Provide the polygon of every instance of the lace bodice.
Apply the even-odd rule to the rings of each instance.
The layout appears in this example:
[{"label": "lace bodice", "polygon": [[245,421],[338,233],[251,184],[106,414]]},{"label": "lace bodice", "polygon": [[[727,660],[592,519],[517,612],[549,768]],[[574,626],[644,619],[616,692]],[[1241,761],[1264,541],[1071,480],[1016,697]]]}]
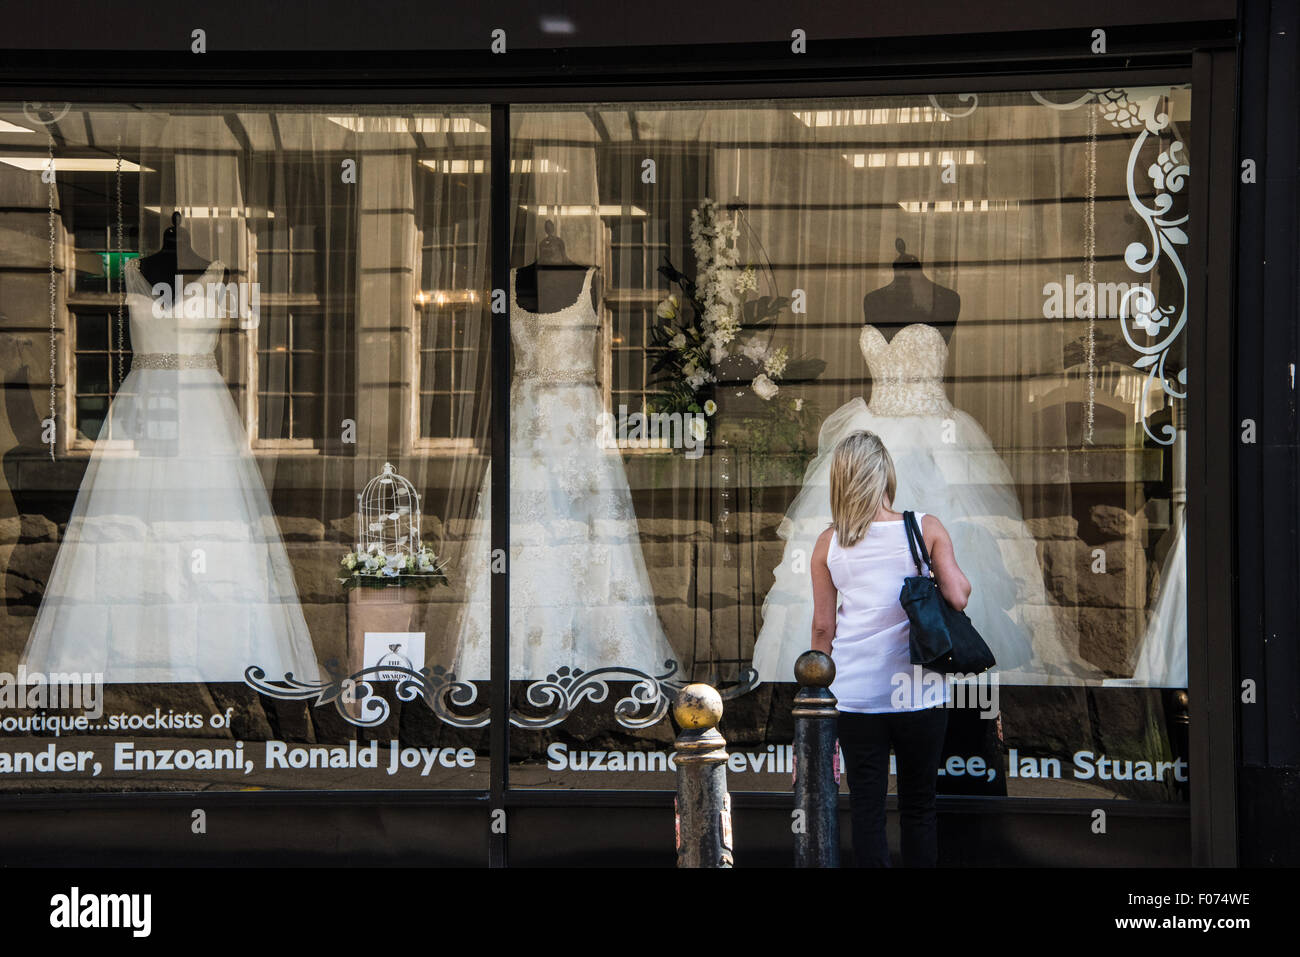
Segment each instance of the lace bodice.
[{"label": "lace bodice", "polygon": [[593,361],[598,318],[591,303],[590,283],[593,270],[588,269],[580,293],[574,302],[559,311],[548,313],[533,313],[520,306],[516,297],[516,273],[511,271],[511,333],[515,359],[515,380],[539,380],[543,382],[595,382],[595,372]]},{"label": "lace bodice", "polygon": [[942,335],[935,327],[914,322],[898,331],[889,342],[875,326],[865,325],[860,336],[860,347],[873,381],[869,410],[878,415],[900,416],[950,413],[953,408],[943,388],[943,377],[948,351]]},{"label": "lace bodice", "polygon": [[183,281],[180,302],[176,302],[176,288],[172,286],[172,304],[166,309],[162,298],[155,300],[150,282],[140,273],[137,259],[130,259],[125,267],[132,350],[136,355],[151,354],[194,356],[210,355],[214,350],[225,318],[223,277],[226,266],[219,260],[214,260],[197,280]]}]

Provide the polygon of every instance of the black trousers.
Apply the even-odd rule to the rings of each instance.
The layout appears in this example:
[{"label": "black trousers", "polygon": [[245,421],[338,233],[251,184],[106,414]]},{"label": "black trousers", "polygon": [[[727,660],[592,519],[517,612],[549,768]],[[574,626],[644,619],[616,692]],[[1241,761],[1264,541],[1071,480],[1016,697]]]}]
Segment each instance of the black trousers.
[{"label": "black trousers", "polygon": [[949,711],[941,706],[921,710],[870,714],[838,711],[838,734],[849,785],[854,855],[858,867],[890,867],[885,810],[891,746],[896,756],[897,789],[900,814],[902,862],[905,867],[934,867],[937,863],[937,834],[935,804],[938,765],[943,748]]}]

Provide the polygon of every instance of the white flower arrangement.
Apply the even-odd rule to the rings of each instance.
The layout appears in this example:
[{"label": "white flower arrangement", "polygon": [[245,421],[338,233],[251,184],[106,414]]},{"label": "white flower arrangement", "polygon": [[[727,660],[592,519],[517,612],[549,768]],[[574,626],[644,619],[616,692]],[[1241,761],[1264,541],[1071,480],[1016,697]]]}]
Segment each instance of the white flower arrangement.
[{"label": "white flower arrangement", "polygon": [[756,394],[765,400],[769,400],[775,396],[780,388],[764,373],[760,373],[753,381],[752,386]]},{"label": "white flower arrangement", "polygon": [[751,341],[741,348],[740,352],[747,358],[755,362],[765,362],[768,352],[766,345],[756,339]]},{"label": "white flower arrangement", "polygon": [[676,293],[670,295],[664,300],[659,303],[656,314],[659,318],[671,320],[677,318],[680,306]]},{"label": "white flower arrangement", "polygon": [[764,360],[764,370],[768,377],[779,378],[784,373],[788,360],[788,350],[784,348],[769,351]]},{"label": "white flower arrangement", "polygon": [[358,586],[381,587],[389,584],[427,586],[448,584],[445,572],[445,565],[431,548],[423,544],[413,551],[399,549],[390,553],[383,552],[377,543],[372,543],[367,549],[348,551],[339,562],[349,574],[338,579],[346,588]]},{"label": "white flower arrangement", "polygon": [[658,304],[655,313],[660,322],[653,331],[654,342],[666,350],[653,369],[660,374],[654,411],[670,412],[715,414],[717,406],[706,394],[719,379],[719,369],[728,359],[744,358],[754,369],[751,388],[765,401],[777,395],[789,361],[788,349],[772,347],[754,330],[771,322],[790,303],[785,297],[748,297],[759,288],[755,266],[740,263],[740,225],[738,217],[720,208],[714,200],[705,197],[691,215],[690,238],[699,273],[694,280],[667,263],[659,272],[682,289],[681,299],[675,291]]}]

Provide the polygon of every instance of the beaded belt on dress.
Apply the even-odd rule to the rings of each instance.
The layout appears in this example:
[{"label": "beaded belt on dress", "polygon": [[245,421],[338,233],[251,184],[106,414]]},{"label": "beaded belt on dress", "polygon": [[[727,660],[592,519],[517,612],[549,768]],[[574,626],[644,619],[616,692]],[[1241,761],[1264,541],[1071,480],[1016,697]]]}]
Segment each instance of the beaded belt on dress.
[{"label": "beaded belt on dress", "polygon": [[895,416],[950,415],[954,410],[939,380],[932,376],[892,376],[878,379],[873,385],[872,397],[867,407],[873,414]]},{"label": "beaded belt on dress", "polygon": [[140,353],[132,358],[132,369],[217,369],[215,355],[211,353],[199,354],[157,353]]},{"label": "beaded belt on dress", "polygon": [[535,369],[517,369],[515,375],[516,380],[537,380],[547,383],[595,383],[595,369],[587,369],[543,370]]}]

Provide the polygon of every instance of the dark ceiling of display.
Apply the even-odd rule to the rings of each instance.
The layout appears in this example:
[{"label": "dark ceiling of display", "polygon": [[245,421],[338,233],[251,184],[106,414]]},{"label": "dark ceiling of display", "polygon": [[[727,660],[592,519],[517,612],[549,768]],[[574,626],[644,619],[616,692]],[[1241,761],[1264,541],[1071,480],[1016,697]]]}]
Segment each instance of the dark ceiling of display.
[{"label": "dark ceiling of display", "polygon": [[100,0],[67,0],[54,4],[24,4],[9,11],[0,48],[15,50],[133,50],[171,53],[189,49],[192,30],[205,30],[208,51],[379,50],[391,49],[470,50],[487,47],[492,30],[503,29],[513,49],[737,43],[788,41],[792,30],[804,29],[808,40],[973,34],[1009,30],[1056,30],[1078,28],[1090,36],[1093,29],[1182,22],[1232,20],[1237,17],[1237,0],[1092,0],[1085,4],[991,0],[921,0],[907,3],[827,0],[801,7],[782,0],[711,0],[707,3],[660,0],[650,3],[585,0],[496,3],[365,2],[326,0],[236,4],[123,0],[107,6]]}]

